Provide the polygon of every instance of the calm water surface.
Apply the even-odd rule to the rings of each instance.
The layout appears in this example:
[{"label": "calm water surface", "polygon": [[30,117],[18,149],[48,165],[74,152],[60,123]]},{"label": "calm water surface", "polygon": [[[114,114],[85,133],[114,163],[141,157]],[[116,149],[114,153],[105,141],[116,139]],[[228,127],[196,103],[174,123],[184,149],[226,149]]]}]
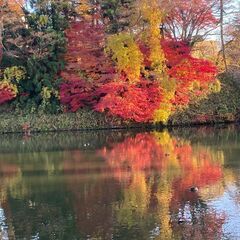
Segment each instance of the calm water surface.
[{"label": "calm water surface", "polygon": [[[32,135],[30,138],[19,135],[6,135],[0,136],[0,239],[50,239],[65,240],[84,239],[105,240],[112,239],[141,240],[156,239],[160,240],[175,239],[206,240],[217,239],[240,239],[240,128],[236,126],[224,126],[212,128],[197,128],[146,132],[106,131]],[[191,192],[190,187],[196,187],[199,191]]]}]

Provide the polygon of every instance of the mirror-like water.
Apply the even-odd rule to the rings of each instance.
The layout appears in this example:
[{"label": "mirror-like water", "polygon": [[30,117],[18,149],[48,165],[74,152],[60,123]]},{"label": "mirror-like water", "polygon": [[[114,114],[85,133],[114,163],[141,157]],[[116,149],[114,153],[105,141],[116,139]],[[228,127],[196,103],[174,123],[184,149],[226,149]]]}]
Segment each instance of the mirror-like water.
[{"label": "mirror-like water", "polygon": [[239,127],[233,126],[226,127],[182,129],[169,131],[136,132],[116,131],[78,132],[34,135],[30,137],[25,137],[18,135],[4,135],[0,137],[0,239],[70,239],[95,239],[99,240],[118,239],[134,240],[161,239],[189,239],[193,240],[230,239],[240,239],[240,136]]}]

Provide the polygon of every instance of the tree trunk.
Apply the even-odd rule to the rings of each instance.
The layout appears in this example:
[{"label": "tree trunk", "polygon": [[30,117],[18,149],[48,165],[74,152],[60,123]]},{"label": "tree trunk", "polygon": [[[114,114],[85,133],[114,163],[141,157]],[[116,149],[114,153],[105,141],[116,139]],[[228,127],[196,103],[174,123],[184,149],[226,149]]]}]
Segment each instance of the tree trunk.
[{"label": "tree trunk", "polygon": [[228,68],[226,58],[225,46],[224,39],[224,30],[223,26],[224,22],[224,7],[223,0],[220,0],[220,31],[221,43],[222,53],[224,64],[225,69],[227,72]]}]

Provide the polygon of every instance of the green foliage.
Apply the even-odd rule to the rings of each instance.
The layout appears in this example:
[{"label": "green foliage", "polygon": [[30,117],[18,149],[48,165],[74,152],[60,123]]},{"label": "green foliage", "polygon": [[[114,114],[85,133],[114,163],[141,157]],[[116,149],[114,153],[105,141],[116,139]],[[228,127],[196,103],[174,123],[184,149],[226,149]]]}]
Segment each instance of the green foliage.
[{"label": "green foliage", "polygon": [[229,122],[238,121],[240,116],[239,115],[240,97],[239,99],[240,92],[240,88],[238,84],[227,74],[223,74],[220,78],[221,79],[222,87],[220,92],[216,92],[211,94],[206,98],[200,101],[190,104],[188,108],[181,110],[177,111],[170,117],[169,124],[177,125],[180,124],[180,125],[185,124],[189,125],[197,123],[210,123],[225,122]]},{"label": "green foliage", "polygon": [[131,126],[131,124],[123,124],[119,119],[107,118],[102,114],[87,109],[83,109],[75,113],[48,114],[42,111],[37,111],[31,112],[27,109],[24,111],[20,110],[15,112],[8,113],[6,112],[0,113],[0,119],[1,117],[0,126],[0,133],[19,132],[24,132],[23,125],[28,124],[31,132],[59,131],[71,130],[90,129],[104,129],[114,127],[122,127],[123,125],[126,127]]},{"label": "green foliage", "polygon": [[128,27],[130,26],[131,18],[133,14],[133,11],[132,11],[134,0],[102,0],[101,3],[102,8],[103,12],[103,16],[109,20],[108,28],[108,32],[112,34],[120,32],[124,30]]},{"label": "green foliage", "polygon": [[[27,9],[24,9],[25,23],[19,18],[16,22],[17,28],[9,24],[5,26],[6,30],[3,41],[6,47],[3,64],[6,68],[4,74],[4,79],[13,82],[17,85],[18,93],[17,97],[15,101],[15,107],[23,109],[27,109],[31,112],[39,108],[52,112],[57,112],[60,108],[57,89],[61,79],[57,76],[64,66],[63,54],[65,53],[65,48],[66,44],[64,31],[68,25],[68,21],[73,12],[72,6],[66,1],[50,1],[31,0],[29,3],[33,11],[29,13]],[[21,68],[14,66],[21,64]]]}]

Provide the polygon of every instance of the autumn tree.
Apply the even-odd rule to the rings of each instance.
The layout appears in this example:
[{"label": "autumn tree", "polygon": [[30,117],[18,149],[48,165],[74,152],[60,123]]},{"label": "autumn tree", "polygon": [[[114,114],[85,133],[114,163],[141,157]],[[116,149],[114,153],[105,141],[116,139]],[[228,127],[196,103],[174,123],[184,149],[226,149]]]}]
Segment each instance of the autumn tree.
[{"label": "autumn tree", "polygon": [[185,1],[179,0],[175,1],[171,1],[171,8],[165,19],[164,26],[165,34],[169,37],[177,41],[180,40],[185,41],[191,43],[201,40],[211,31],[216,28],[216,25],[218,21],[216,17],[214,16],[213,9],[216,5],[218,3],[217,0],[202,0],[198,1],[194,0],[187,0]]},{"label": "autumn tree", "polygon": [[231,25],[227,27],[226,31],[230,37],[230,39],[225,45],[226,56],[227,62],[230,68],[234,69],[238,69],[240,66],[240,62],[239,58],[240,54],[240,8],[235,15],[234,18],[234,20]]},{"label": "autumn tree", "polygon": [[18,19],[18,21],[19,21],[22,14],[22,10],[24,1],[19,0],[0,0],[0,64],[1,62],[1,61],[3,53],[3,39],[4,25],[7,23],[12,22],[16,23]]}]

